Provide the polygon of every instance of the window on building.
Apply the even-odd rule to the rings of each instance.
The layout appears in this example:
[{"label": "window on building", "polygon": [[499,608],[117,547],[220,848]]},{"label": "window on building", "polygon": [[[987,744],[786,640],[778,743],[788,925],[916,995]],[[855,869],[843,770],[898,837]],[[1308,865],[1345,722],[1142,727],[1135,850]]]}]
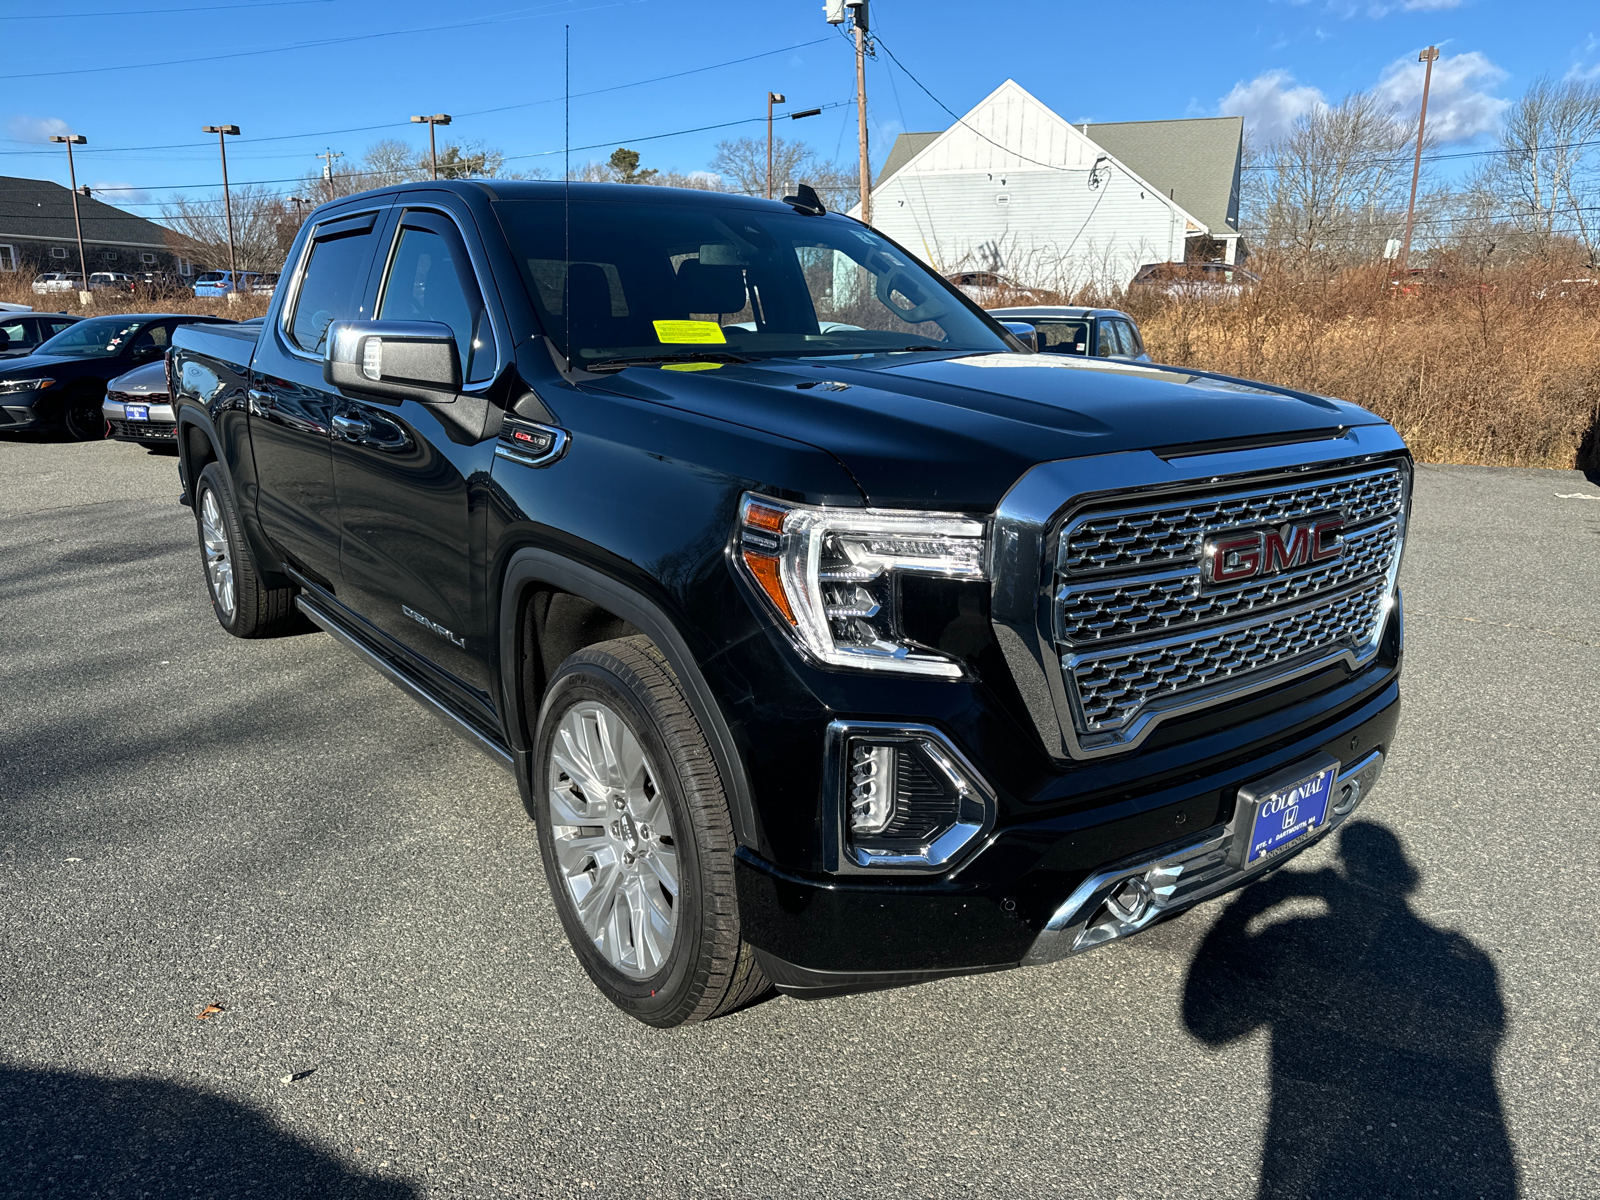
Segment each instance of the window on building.
[{"label": "window on building", "polygon": [[146,252],[140,254],[140,260],[142,264],[150,265],[157,263],[157,256],[153,253]]},{"label": "window on building", "polygon": [[9,244],[0,244],[0,271],[13,272],[18,269],[18,259],[15,247]]},{"label": "window on building", "polygon": [[190,260],[180,257],[177,261],[177,269],[180,276],[187,277],[193,274],[193,265]]},{"label": "window on building", "polygon": [[66,248],[62,247],[52,247],[50,251],[51,257],[55,259],[66,259],[68,255]]},{"label": "window on building", "polygon": [[102,253],[102,260],[109,263],[117,261],[117,252],[111,250],[107,250]]}]

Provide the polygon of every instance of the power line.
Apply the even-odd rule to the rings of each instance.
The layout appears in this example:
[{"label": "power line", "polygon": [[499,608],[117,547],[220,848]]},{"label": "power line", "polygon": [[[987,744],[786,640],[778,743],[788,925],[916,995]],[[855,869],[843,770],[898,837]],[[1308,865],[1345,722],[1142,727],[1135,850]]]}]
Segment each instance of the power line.
[{"label": "power line", "polygon": [[[573,1],[553,0],[554,2],[529,8],[512,10],[470,20],[321,39],[256,50],[247,50],[208,55],[208,61],[220,61],[354,43],[407,35],[481,26],[509,20],[521,20]],[[15,80],[93,74],[130,70],[189,65],[193,59],[181,59],[94,67],[33,72],[0,76],[0,80]],[[616,0],[609,4],[592,5],[588,8],[567,11],[580,12],[620,6],[638,0]]]},{"label": "power line", "polygon": [[91,12],[56,14],[11,14],[0,16],[0,21],[92,19],[199,12],[211,13],[230,10],[333,3],[337,0],[263,0],[259,3],[209,5],[194,7],[133,10],[111,10]]},{"label": "power line", "polygon": [[[756,60],[805,48],[830,40],[824,37],[733,59],[709,64],[685,70],[573,94],[575,98],[583,98],[675,79]],[[250,145],[290,140],[331,137],[396,128],[409,128],[411,123],[398,121],[342,129],[253,137],[248,141]],[[173,144],[101,148],[84,152],[102,154],[177,149],[211,149],[208,143],[185,142]],[[483,115],[554,103],[563,98],[551,97],[545,99],[517,104],[457,113],[458,118]],[[0,151],[3,155],[51,155],[48,149],[21,151]],[[238,157],[250,158],[247,154]]]},{"label": "power line", "polygon": [[[1447,161],[1504,155],[1537,155],[1560,150],[1577,149],[1600,145],[1600,139],[1545,146],[1507,149],[1503,148],[1424,155],[1422,161],[1427,162]],[[1348,166],[1369,166],[1391,164],[1402,160],[1406,152],[1402,151],[1395,155],[1351,162]],[[1280,168],[1270,162],[1240,167],[1242,171],[1275,171]]]}]

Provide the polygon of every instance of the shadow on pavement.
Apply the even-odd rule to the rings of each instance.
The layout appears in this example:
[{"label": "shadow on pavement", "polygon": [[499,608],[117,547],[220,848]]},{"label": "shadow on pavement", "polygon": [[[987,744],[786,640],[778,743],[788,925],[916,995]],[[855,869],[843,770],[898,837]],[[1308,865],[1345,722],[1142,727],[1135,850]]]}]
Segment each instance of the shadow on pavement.
[{"label": "shadow on pavement", "polygon": [[364,1200],[413,1200],[419,1194],[407,1184],[379,1179],[349,1170],[333,1157],[282,1130],[267,1117],[238,1103],[198,1089],[145,1079],[108,1078],[0,1064],[0,1192],[9,1197],[104,1197],[120,1200],[142,1197],[201,1196],[211,1198],[352,1197]]},{"label": "shadow on pavement", "polygon": [[[1239,893],[1205,939],[1191,966],[1184,995],[1184,1017],[1191,1034],[1216,1047],[1267,1026],[1272,1036],[1271,1102],[1261,1169],[1260,1197],[1512,1197],[1519,1181],[1495,1077],[1495,1054],[1505,1028],[1505,1013],[1495,969],[1486,953],[1461,934],[1435,928],[1412,912],[1407,898],[1420,880],[1393,833],[1371,822],[1354,822],[1343,831],[1339,845],[1343,870],[1284,871]],[[1326,902],[1327,915],[1283,917],[1252,933],[1252,923],[1282,903],[1306,897]]]}]

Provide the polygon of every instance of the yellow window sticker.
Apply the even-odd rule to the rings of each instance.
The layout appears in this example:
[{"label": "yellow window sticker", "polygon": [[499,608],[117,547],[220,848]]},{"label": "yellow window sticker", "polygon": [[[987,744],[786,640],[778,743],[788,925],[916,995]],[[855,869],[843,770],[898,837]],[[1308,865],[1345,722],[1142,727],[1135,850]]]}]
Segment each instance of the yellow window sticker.
[{"label": "yellow window sticker", "polygon": [[663,364],[661,369],[665,370],[689,372],[721,369],[722,363],[713,363],[690,362],[688,363],[673,363]]},{"label": "yellow window sticker", "polygon": [[660,342],[668,345],[687,344],[726,344],[726,339],[720,325],[714,321],[678,320],[655,320],[653,325]]}]

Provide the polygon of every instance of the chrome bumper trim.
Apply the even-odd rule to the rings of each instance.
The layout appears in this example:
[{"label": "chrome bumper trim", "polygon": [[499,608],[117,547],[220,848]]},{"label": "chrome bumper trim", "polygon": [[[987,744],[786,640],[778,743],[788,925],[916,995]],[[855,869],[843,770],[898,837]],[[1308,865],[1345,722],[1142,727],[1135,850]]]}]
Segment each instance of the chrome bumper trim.
[{"label": "chrome bumper trim", "polygon": [[[1217,825],[1194,838],[1113,865],[1089,876],[1054,913],[1021,962],[1024,967],[1050,963],[1136,933],[1161,918],[1251,881],[1317,842],[1348,819],[1377,780],[1384,764],[1384,753],[1375,750],[1339,773],[1325,825],[1274,855],[1243,868],[1232,866],[1234,834],[1228,825]],[[1138,878],[1149,891],[1145,910],[1132,917],[1110,899],[1125,885]]]}]

